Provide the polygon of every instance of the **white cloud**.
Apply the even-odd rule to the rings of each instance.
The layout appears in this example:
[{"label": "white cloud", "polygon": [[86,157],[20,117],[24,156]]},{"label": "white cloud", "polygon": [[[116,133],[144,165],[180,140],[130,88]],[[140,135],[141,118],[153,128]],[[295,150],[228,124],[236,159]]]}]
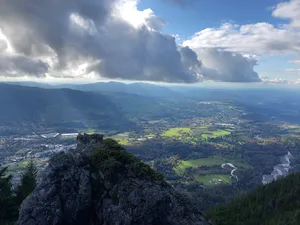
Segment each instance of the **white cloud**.
[{"label": "white cloud", "polygon": [[256,82],[260,81],[258,74],[254,71],[254,67],[258,61],[253,57],[245,57],[238,53],[235,53],[221,49],[215,48],[200,48],[196,49],[196,53],[201,60],[203,64],[201,68],[202,73],[205,79],[209,80],[213,80],[231,82]]},{"label": "white cloud", "polygon": [[290,24],[289,24],[291,27],[300,28],[300,1],[298,0],[290,0],[289,2],[285,2],[278,4],[274,11],[273,11],[272,15],[275,17],[286,19],[290,20]]},{"label": "white cloud", "polygon": [[258,54],[256,55],[265,54],[292,53],[296,53],[300,52],[300,32],[293,31],[286,29],[275,28],[273,25],[266,23],[249,24],[240,26],[227,23],[218,28],[208,28],[197,33],[189,40],[185,41],[183,45],[192,47],[193,49],[202,48],[223,48],[229,51],[238,52],[244,54]]},{"label": "white cloud", "polygon": [[291,84],[291,81],[285,79],[279,78],[273,78],[263,77],[265,78],[261,78],[262,82],[266,84]]},{"label": "white cloud", "polygon": [[[1,29],[0,44],[0,57],[2,61],[0,65],[0,76],[30,76],[68,78],[97,77],[115,79],[192,83],[199,81],[201,77],[196,68],[199,62],[197,58],[186,60],[182,54],[181,47],[176,45],[175,38],[158,31],[166,24],[163,20],[155,15],[151,8],[141,11],[137,10],[137,0],[70,0],[58,1],[54,0],[42,1],[37,4],[35,0],[0,0],[0,25]],[[195,65],[185,65],[186,61],[195,63]]]},{"label": "white cloud", "polygon": [[300,69],[298,68],[291,68],[284,70],[289,74],[293,75],[300,76]]},{"label": "white cloud", "polygon": [[288,62],[294,64],[296,65],[299,65],[300,67],[300,60],[292,60]]},{"label": "white cloud", "polygon": [[189,46],[194,49],[203,48],[223,48],[229,51],[238,52],[244,54],[254,54],[258,55],[265,54],[298,54],[300,51],[300,32],[299,28],[300,20],[300,0],[291,0],[291,1],[278,4],[274,9],[272,15],[276,17],[289,19],[289,23],[276,28],[274,25],[264,22],[253,24],[240,25],[229,23],[224,24],[218,28],[208,28],[196,33],[191,39],[184,42],[184,46]]},{"label": "white cloud", "polygon": [[[163,34],[160,30],[167,24],[150,9],[141,11],[137,9],[138,0],[69,0],[59,1],[55,0],[41,1],[37,4],[35,0],[0,0],[0,57],[0,75],[8,77],[25,76],[52,78],[80,78],[93,79],[98,78],[167,82],[188,83],[194,83],[205,79],[221,81],[243,81],[247,82],[258,81],[258,76],[253,70],[256,61],[250,57],[244,57],[239,54],[213,49],[196,53],[188,47],[176,45],[176,38],[171,35]],[[214,60],[219,62],[217,65]]]},{"label": "white cloud", "polygon": [[137,28],[145,25],[145,24],[150,28],[154,29],[155,30],[160,30],[166,25],[166,21],[165,21],[161,18],[155,15],[153,11],[149,8],[142,11],[137,10],[137,5],[139,1],[135,0],[121,0],[116,6],[114,12],[114,14],[118,17],[120,17],[131,24]]},{"label": "white cloud", "polygon": [[262,83],[269,84],[283,84],[296,85],[300,84],[300,79],[289,80],[281,78],[275,78],[263,77],[265,78],[261,78],[262,82]]}]

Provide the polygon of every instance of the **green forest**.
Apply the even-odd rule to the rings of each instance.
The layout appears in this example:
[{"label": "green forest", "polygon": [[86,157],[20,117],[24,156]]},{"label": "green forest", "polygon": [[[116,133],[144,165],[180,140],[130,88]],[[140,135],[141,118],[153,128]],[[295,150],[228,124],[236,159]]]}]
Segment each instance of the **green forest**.
[{"label": "green forest", "polygon": [[20,183],[14,191],[11,183],[12,176],[7,174],[7,167],[0,167],[0,204],[1,208],[0,213],[0,225],[13,225],[18,217],[18,211],[20,206],[23,201],[34,189],[36,185],[36,181],[37,171],[35,164],[33,160],[29,160],[26,166],[22,175]]},{"label": "green forest", "polygon": [[226,205],[221,205],[207,211],[208,215],[213,219],[215,225],[300,225],[300,173],[296,174],[292,174],[285,178],[280,179],[270,184],[258,188],[250,193],[242,195],[238,197],[230,203]]}]

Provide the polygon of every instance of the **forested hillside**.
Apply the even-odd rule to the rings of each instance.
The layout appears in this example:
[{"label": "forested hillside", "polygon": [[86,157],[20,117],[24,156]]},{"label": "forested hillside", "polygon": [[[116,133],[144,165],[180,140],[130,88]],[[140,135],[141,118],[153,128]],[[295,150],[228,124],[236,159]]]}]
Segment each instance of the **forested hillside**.
[{"label": "forested hillside", "polygon": [[208,212],[209,216],[212,218],[216,225],[300,225],[300,173],[292,174],[285,178],[279,180],[268,185],[259,188],[238,198],[229,204],[216,207]]},{"label": "forested hillside", "polygon": [[119,110],[115,104],[107,97],[87,92],[78,91],[67,89],[46,89],[0,84],[0,103],[1,107],[0,118],[1,125],[9,125],[16,124],[21,125],[22,123],[31,124],[31,123],[40,124],[44,126],[55,126],[58,124],[63,127],[83,126],[85,125],[90,127],[96,125],[105,128],[115,128],[115,129],[126,126],[130,126],[130,123]]}]

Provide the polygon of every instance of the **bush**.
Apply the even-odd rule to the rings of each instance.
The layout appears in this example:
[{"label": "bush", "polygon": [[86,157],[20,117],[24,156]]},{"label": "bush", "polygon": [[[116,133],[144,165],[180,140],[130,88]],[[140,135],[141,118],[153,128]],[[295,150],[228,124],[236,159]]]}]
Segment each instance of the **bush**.
[{"label": "bush", "polygon": [[138,177],[147,177],[156,180],[164,180],[163,176],[155,171],[149,166],[133,155],[127,151],[113,139],[104,139],[104,145],[100,147],[94,147],[92,154],[92,165],[103,172],[103,174],[111,179],[117,178],[113,175],[119,172],[125,172],[126,170],[131,171]]}]

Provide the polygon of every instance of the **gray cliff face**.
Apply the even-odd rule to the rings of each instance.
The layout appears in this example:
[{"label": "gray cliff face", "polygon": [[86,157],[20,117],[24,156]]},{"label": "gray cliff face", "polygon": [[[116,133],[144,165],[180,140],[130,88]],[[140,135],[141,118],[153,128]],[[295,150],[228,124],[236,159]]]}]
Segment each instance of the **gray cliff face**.
[{"label": "gray cliff face", "polygon": [[32,194],[22,203],[19,216],[18,225],[127,225],[131,224],[142,225],[191,225],[195,224],[200,225],[207,225],[211,224],[201,212],[185,197],[178,193],[164,181],[136,175],[131,169],[130,165],[122,164],[122,171],[107,177],[107,173],[95,167],[92,162],[92,150],[96,147],[104,146],[103,142],[98,137],[98,141],[83,142],[79,143],[77,149],[73,150],[69,153],[61,153],[52,158],[48,166],[43,172],[42,176]]}]

